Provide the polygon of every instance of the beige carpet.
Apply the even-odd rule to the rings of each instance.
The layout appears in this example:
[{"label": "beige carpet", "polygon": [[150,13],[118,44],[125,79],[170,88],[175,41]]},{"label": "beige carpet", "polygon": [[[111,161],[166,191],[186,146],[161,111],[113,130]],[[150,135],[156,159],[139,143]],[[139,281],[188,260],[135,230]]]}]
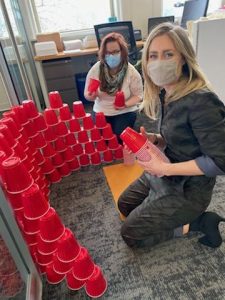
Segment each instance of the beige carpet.
[{"label": "beige carpet", "polygon": [[[103,170],[114,199],[116,207],[117,207],[117,202],[120,195],[130,184],[142,174],[143,170],[136,162],[134,165],[128,166],[122,163],[120,164],[112,165],[103,167]],[[122,214],[121,217],[123,219]]]}]

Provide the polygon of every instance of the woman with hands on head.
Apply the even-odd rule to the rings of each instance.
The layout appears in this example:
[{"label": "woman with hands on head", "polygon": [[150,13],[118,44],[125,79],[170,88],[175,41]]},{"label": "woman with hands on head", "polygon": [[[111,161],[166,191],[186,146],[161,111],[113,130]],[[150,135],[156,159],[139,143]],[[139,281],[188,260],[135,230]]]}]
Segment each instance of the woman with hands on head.
[{"label": "woman with hands on head", "polygon": [[141,127],[141,133],[147,136],[152,143],[163,149],[170,162],[165,162],[151,152],[151,160],[147,162],[138,161],[145,171],[142,175],[123,192],[118,201],[118,207],[120,211],[126,218],[121,230],[122,237],[129,247],[152,246],[163,241],[186,234],[190,231],[198,231],[203,234],[199,239],[200,243],[214,248],[220,246],[222,240],[219,229],[219,223],[225,219],[213,212],[205,212],[211,200],[213,190],[216,180],[216,175],[225,175],[225,107],[212,90],[200,69],[192,46],[185,31],[181,27],[168,23],[164,23],[157,26],[150,34],[145,44],[142,60],[142,64],[144,79],[144,96],[142,107],[150,118],[155,119],[160,115],[160,134],[147,133],[145,128]]},{"label": "woman with hands on head", "polygon": [[[90,101],[94,101],[93,112],[103,112],[106,117],[106,121],[111,124],[113,131],[118,137],[127,126],[133,128],[136,119],[137,105],[143,98],[143,86],[141,76],[134,67],[128,61],[128,50],[127,45],[122,35],[118,33],[111,33],[104,37],[101,43],[99,54],[99,61],[90,70],[87,75],[84,94],[86,99]],[[122,108],[114,105],[115,97],[118,91],[123,91],[125,98],[125,104]],[[96,92],[90,93],[88,90],[89,83],[91,78],[96,79],[100,81],[100,86]]]}]

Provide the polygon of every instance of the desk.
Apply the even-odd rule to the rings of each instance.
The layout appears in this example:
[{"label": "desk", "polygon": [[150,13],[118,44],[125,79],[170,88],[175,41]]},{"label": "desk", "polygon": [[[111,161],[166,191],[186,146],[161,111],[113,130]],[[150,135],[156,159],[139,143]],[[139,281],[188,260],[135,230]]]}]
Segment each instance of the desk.
[{"label": "desk", "polygon": [[[63,100],[71,106],[72,106],[72,102],[78,99],[77,87],[75,82],[75,78],[77,74],[82,73],[87,73],[90,68],[97,60],[98,48],[90,48],[82,50],[77,50],[66,52],[60,52],[56,55],[40,56],[35,56],[34,58],[45,102],[46,106],[49,106],[48,93],[49,92],[54,90],[58,90],[62,96]],[[136,44],[138,48],[142,48],[145,42],[141,41],[137,41]]]},{"label": "desk", "polygon": [[[48,60],[64,58],[71,57],[77,57],[89,55],[97,54],[99,50],[99,48],[89,48],[87,49],[70,51],[69,53],[61,52],[59,52],[59,53],[55,55],[41,56],[35,56],[34,59],[36,61],[44,61]],[[144,42],[142,41],[137,41],[136,44],[138,48],[142,48],[144,44]]]}]

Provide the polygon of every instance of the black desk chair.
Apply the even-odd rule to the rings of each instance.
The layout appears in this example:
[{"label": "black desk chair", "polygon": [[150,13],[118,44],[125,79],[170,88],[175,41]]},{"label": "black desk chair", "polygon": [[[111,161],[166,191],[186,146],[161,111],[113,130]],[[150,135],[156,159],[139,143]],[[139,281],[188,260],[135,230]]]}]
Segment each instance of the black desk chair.
[{"label": "black desk chair", "polygon": [[156,17],[148,18],[148,34],[150,33],[153,28],[160,24],[165,22],[169,22],[174,23],[174,16],[163,16],[161,17]]},{"label": "black desk chair", "polygon": [[137,48],[135,39],[134,35],[133,26],[131,21],[120,21],[122,22],[117,22],[107,23],[95,25],[94,26],[95,33],[98,45],[100,48],[101,41],[103,37],[112,32],[121,33],[119,34],[123,35],[128,45],[128,48],[129,62],[133,64],[134,65],[136,64],[139,58],[139,50],[141,50]]},{"label": "black desk chair", "polygon": [[197,20],[201,17],[203,17],[207,15],[207,12],[209,0],[188,0],[190,1],[185,1],[184,5],[183,12],[181,20],[181,27],[186,28],[187,26],[187,21],[196,20]]}]

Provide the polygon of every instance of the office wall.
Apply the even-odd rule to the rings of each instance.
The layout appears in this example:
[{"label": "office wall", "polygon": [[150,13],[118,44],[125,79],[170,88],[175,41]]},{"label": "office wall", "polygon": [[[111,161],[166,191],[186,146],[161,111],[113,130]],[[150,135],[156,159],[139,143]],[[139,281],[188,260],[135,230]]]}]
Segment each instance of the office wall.
[{"label": "office wall", "polygon": [[119,13],[119,19],[122,20],[131,20],[135,29],[141,29],[143,37],[147,37],[147,21],[149,17],[154,17],[161,16],[162,6],[162,1],[158,0],[121,0],[117,2]]}]

